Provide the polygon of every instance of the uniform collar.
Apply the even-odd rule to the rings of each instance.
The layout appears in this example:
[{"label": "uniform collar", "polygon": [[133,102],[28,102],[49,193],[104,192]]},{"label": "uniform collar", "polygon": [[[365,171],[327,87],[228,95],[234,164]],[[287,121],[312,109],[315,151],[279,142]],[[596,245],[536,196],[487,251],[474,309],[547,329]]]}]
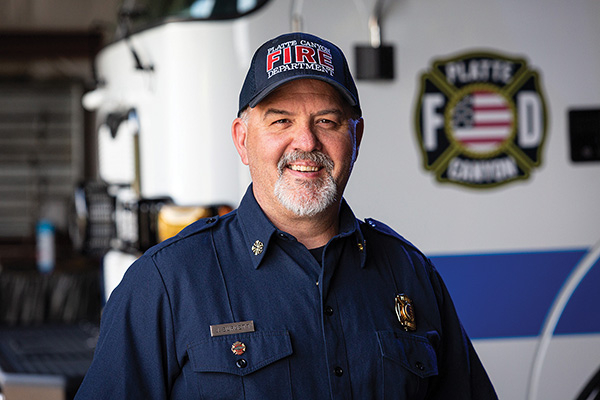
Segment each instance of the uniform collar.
[{"label": "uniform collar", "polygon": [[340,211],[340,233],[334,238],[341,238],[345,237],[354,242],[352,245],[360,258],[360,262],[361,268],[364,268],[366,261],[367,246],[358,221],[350,207],[344,198],[342,200]]},{"label": "uniform collar", "polygon": [[[274,237],[278,234],[287,234],[276,228],[266,216],[256,200],[253,193],[252,184],[250,184],[238,208],[237,212],[242,228],[244,239],[244,246],[249,255],[255,269],[259,267],[263,259],[269,251],[269,247]],[[361,267],[364,267],[366,258],[366,244],[358,222],[346,201],[342,199],[340,214],[340,233],[331,240],[339,238],[349,238],[355,242],[355,248],[360,259]]]},{"label": "uniform collar", "polygon": [[253,193],[252,184],[250,184],[238,208],[237,212],[242,228],[245,243],[244,246],[247,250],[252,261],[254,268],[258,268],[268,249],[271,239],[277,230],[266,216],[256,200]]}]

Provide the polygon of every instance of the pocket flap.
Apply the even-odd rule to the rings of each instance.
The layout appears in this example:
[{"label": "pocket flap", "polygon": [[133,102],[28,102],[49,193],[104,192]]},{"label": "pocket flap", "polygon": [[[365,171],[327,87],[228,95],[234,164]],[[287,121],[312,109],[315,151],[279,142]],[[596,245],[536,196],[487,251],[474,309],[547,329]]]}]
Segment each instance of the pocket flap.
[{"label": "pocket flap", "polygon": [[[264,332],[260,331],[233,335],[213,337],[208,340],[195,343],[188,347],[188,353],[194,372],[216,372],[233,374],[241,376],[247,375],[274,362],[293,354],[290,337],[288,331],[272,331]],[[238,351],[238,356],[231,350],[235,342],[240,342],[238,348],[243,348],[243,351]]]},{"label": "pocket flap", "polygon": [[377,334],[382,356],[400,364],[413,373],[423,378],[438,375],[437,356],[433,347],[427,338],[420,336],[404,332],[390,331],[379,331]]}]

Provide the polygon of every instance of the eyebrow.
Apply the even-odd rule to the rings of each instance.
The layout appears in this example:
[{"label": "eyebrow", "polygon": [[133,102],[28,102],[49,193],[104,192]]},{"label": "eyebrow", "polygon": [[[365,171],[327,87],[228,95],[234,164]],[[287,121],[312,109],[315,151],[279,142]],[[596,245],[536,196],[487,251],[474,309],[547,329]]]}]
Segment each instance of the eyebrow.
[{"label": "eyebrow", "polygon": [[292,113],[288,111],[279,109],[270,108],[264,113],[263,117],[263,121],[271,115],[283,115],[287,116],[292,115]]},{"label": "eyebrow", "polygon": [[320,116],[324,115],[333,114],[340,116],[343,116],[344,114],[342,110],[335,108],[337,109],[328,109],[320,111],[315,114],[315,116]]},{"label": "eyebrow", "polygon": [[[280,109],[270,108],[265,112],[263,116],[263,121],[267,118],[272,115],[278,115],[289,116],[295,114],[292,112]],[[332,109],[328,109],[322,110],[314,114],[314,116],[321,116],[330,114],[334,114],[339,116],[343,116],[344,114],[342,110],[336,108]]]}]

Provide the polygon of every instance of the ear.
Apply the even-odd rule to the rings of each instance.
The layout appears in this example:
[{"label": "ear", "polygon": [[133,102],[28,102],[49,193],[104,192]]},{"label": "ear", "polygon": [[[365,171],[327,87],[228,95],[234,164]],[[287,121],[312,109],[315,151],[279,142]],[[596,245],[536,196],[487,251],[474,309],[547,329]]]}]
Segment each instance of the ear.
[{"label": "ear", "polygon": [[235,146],[237,150],[243,164],[248,165],[248,157],[246,145],[247,132],[248,128],[245,122],[240,118],[236,118],[232,124],[232,138]]},{"label": "ear", "polygon": [[364,120],[361,116],[357,122],[355,128],[356,148],[356,155],[358,155],[358,151],[362,140],[364,129]]}]

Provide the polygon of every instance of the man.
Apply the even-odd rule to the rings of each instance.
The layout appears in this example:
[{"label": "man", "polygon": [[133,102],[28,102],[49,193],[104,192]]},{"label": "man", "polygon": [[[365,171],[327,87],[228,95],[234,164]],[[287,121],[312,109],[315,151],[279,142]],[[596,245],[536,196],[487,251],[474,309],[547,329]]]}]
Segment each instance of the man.
[{"label": "man", "polygon": [[331,43],[306,33],[285,34],[264,44],[256,52],[241,91],[238,117],[232,124],[232,138],[243,163],[249,166],[252,182],[238,209],[226,216],[199,221],[149,251],[131,266],[105,308],[95,358],[77,396],[85,399],[496,399],[495,392],[456,314],[444,284],[429,260],[417,249],[385,225],[374,220],[358,221],[342,196],[358,152],[364,128],[357,91],[341,50]]}]

